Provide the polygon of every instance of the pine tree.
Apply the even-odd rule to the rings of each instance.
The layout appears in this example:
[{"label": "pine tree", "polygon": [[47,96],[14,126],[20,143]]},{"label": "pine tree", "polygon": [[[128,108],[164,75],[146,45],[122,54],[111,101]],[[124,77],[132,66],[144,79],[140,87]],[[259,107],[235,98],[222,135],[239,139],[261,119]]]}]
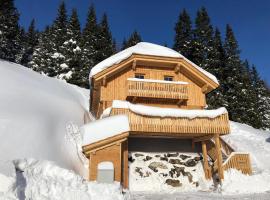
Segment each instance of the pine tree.
[{"label": "pine tree", "polygon": [[209,52],[211,52],[213,47],[212,48],[213,41],[212,43],[213,33],[213,28],[211,24],[210,23],[210,19],[207,12],[205,8],[203,7],[197,12],[197,16],[195,22],[194,36],[194,40],[192,46],[193,50],[192,51],[192,61],[197,64],[201,67],[208,71],[209,70],[208,57]]},{"label": "pine tree", "polygon": [[251,74],[252,86],[255,92],[256,97],[256,101],[255,108],[257,116],[255,123],[252,125],[256,128],[259,128],[266,129],[270,130],[270,93],[265,83],[260,77],[254,65],[253,65],[251,70]]},{"label": "pine tree", "polygon": [[28,31],[25,35],[25,37],[23,43],[23,50],[21,62],[22,65],[29,67],[29,63],[32,59],[33,54],[34,50],[38,43],[38,32],[35,27],[35,20],[33,19],[30,24]]},{"label": "pine tree", "polygon": [[69,68],[69,73],[67,78],[66,76],[66,80],[70,83],[75,84],[79,86],[86,87],[88,82],[88,76],[89,72],[84,72],[82,71],[83,67],[83,64],[81,60],[82,53],[81,48],[81,32],[80,23],[78,18],[77,11],[73,8],[71,16],[68,23],[67,30],[67,40],[64,42],[63,47],[64,50],[63,53],[65,57],[65,62]]},{"label": "pine tree", "polygon": [[220,32],[218,28],[216,28],[213,40],[212,39],[213,44],[210,45],[214,48],[211,49],[213,50],[209,52],[208,57],[209,72],[216,76],[219,81],[220,86],[218,88],[207,95],[207,101],[209,108],[217,108],[222,106],[227,107],[228,105],[225,98],[224,97],[224,84],[225,80],[224,75],[225,56],[225,54],[223,46]]},{"label": "pine tree", "polygon": [[127,48],[135,45],[140,42],[142,42],[142,39],[139,33],[135,30],[130,36],[128,40],[126,42],[125,38],[122,45],[122,50],[126,49]]},{"label": "pine tree", "polygon": [[53,77],[57,76],[57,74],[55,70],[55,67],[52,62],[52,55],[54,43],[51,39],[51,30],[49,26],[47,26],[43,32],[39,34],[38,44],[34,49],[32,59],[29,63],[28,66],[35,71],[40,72],[38,73],[44,74],[48,76]]},{"label": "pine tree", "polygon": [[113,42],[112,35],[110,31],[108,21],[107,16],[104,12],[101,22],[98,27],[98,35],[97,52],[95,59],[95,64],[96,64],[111,56],[116,50],[114,48]]},{"label": "pine tree", "polygon": [[89,74],[89,73],[91,69],[95,64],[96,63],[96,59],[98,42],[98,33],[99,35],[98,28],[96,14],[95,9],[93,5],[91,5],[88,12],[87,21],[84,29],[82,35],[82,59],[83,63],[82,70],[83,75],[85,73]]},{"label": "pine tree", "polygon": [[193,36],[192,23],[190,17],[186,11],[185,9],[180,13],[178,21],[175,26],[174,31],[175,29],[175,35],[173,49],[180,53],[187,58],[192,60],[192,56],[193,46],[192,47]]},{"label": "pine tree", "polygon": [[14,5],[14,0],[0,0],[0,59],[3,59],[8,60],[14,62],[20,63],[21,55],[20,57],[21,49],[22,29],[21,30],[18,22],[19,20],[19,14],[17,10]]},{"label": "pine tree", "polygon": [[58,13],[57,17],[53,23],[51,29],[50,33],[51,32],[50,36],[53,43],[52,49],[53,49],[51,58],[52,60],[52,67],[54,67],[55,72],[58,78],[63,79],[67,79],[67,73],[69,73],[70,69],[66,62],[65,61],[66,58],[64,54],[65,50],[65,44],[63,43],[67,42],[67,29],[68,23],[66,7],[64,2],[62,2],[59,7],[58,9]]},{"label": "pine tree", "polygon": [[243,115],[246,111],[246,107],[244,104],[244,97],[246,94],[246,89],[244,88],[243,71],[243,66],[240,59],[240,52],[237,41],[234,35],[232,28],[228,24],[226,27],[226,36],[224,45],[225,53],[225,61],[224,74],[225,78],[224,89],[224,93],[226,96],[226,100],[228,104],[230,118],[234,121],[245,123],[242,119]]}]

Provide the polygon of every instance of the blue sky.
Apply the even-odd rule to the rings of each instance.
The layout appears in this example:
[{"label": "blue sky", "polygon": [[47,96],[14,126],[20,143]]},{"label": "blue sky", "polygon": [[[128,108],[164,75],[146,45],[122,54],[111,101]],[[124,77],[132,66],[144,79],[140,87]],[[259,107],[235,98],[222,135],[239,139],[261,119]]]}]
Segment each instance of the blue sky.
[{"label": "blue sky", "polygon": [[[213,26],[217,26],[224,33],[226,24],[229,23],[233,29],[241,49],[241,56],[243,59],[247,58],[252,63],[256,65],[262,77],[270,84],[270,52],[269,48],[270,44],[270,0],[183,0],[117,0],[65,0],[69,13],[72,8],[77,8],[81,23],[85,23],[87,11],[90,4],[94,2],[99,20],[105,11],[108,15],[111,31],[118,44],[121,44],[124,37],[128,37],[134,29],[138,30],[144,41],[162,44],[166,43],[168,46],[172,46],[174,35],[174,27],[180,11],[185,8],[194,20],[197,10],[202,6],[206,7],[212,21]],[[23,26],[28,27],[32,18],[36,19],[38,29],[42,30],[47,25],[51,24],[56,16],[58,6],[61,0],[15,0],[16,5],[21,15],[20,21]]]}]

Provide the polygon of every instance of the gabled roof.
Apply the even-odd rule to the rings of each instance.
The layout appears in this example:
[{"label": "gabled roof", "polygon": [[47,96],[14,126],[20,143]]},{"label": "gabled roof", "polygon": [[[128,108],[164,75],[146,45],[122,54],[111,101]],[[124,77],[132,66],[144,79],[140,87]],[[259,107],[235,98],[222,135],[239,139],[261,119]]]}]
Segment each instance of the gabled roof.
[{"label": "gabled roof", "polygon": [[90,78],[111,67],[114,65],[118,64],[127,59],[133,55],[137,54],[141,55],[145,55],[163,57],[178,58],[184,60],[192,66],[197,71],[205,76],[217,85],[219,85],[217,78],[215,76],[201,68],[189,60],[179,53],[169,48],[162,46],[150,43],[145,42],[141,42],[133,46],[122,51],[104,60],[93,67],[91,71],[89,76]]}]

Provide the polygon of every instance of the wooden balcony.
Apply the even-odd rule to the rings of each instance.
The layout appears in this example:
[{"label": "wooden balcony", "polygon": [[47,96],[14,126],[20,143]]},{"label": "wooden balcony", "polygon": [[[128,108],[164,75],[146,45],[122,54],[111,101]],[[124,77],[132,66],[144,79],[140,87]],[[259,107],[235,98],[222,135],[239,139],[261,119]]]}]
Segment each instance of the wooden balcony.
[{"label": "wooden balcony", "polygon": [[135,80],[137,79],[128,79],[127,82],[127,96],[130,97],[135,97],[156,98],[172,99],[177,100],[187,100],[188,98],[188,85],[187,83],[164,81],[157,81],[148,79],[139,80],[141,79]]},{"label": "wooden balcony", "polygon": [[124,114],[128,116],[129,118],[130,127],[131,131],[131,135],[159,136],[173,136],[196,137],[203,136],[213,134],[218,134],[222,135],[230,133],[229,119],[227,113],[221,115],[215,118],[206,118],[208,117],[190,119],[185,117],[179,118],[181,117],[162,117],[141,115],[131,111],[131,110],[124,108],[112,108],[110,115],[115,115]]}]

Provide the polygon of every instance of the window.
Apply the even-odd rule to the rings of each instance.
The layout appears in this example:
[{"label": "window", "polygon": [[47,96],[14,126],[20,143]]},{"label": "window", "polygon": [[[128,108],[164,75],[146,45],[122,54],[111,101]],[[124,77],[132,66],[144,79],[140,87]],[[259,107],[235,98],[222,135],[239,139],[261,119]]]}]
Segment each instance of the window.
[{"label": "window", "polygon": [[135,74],[135,78],[142,79],[144,79],[144,74]]},{"label": "window", "polygon": [[173,81],[173,76],[164,76],[164,80],[167,81]]}]

